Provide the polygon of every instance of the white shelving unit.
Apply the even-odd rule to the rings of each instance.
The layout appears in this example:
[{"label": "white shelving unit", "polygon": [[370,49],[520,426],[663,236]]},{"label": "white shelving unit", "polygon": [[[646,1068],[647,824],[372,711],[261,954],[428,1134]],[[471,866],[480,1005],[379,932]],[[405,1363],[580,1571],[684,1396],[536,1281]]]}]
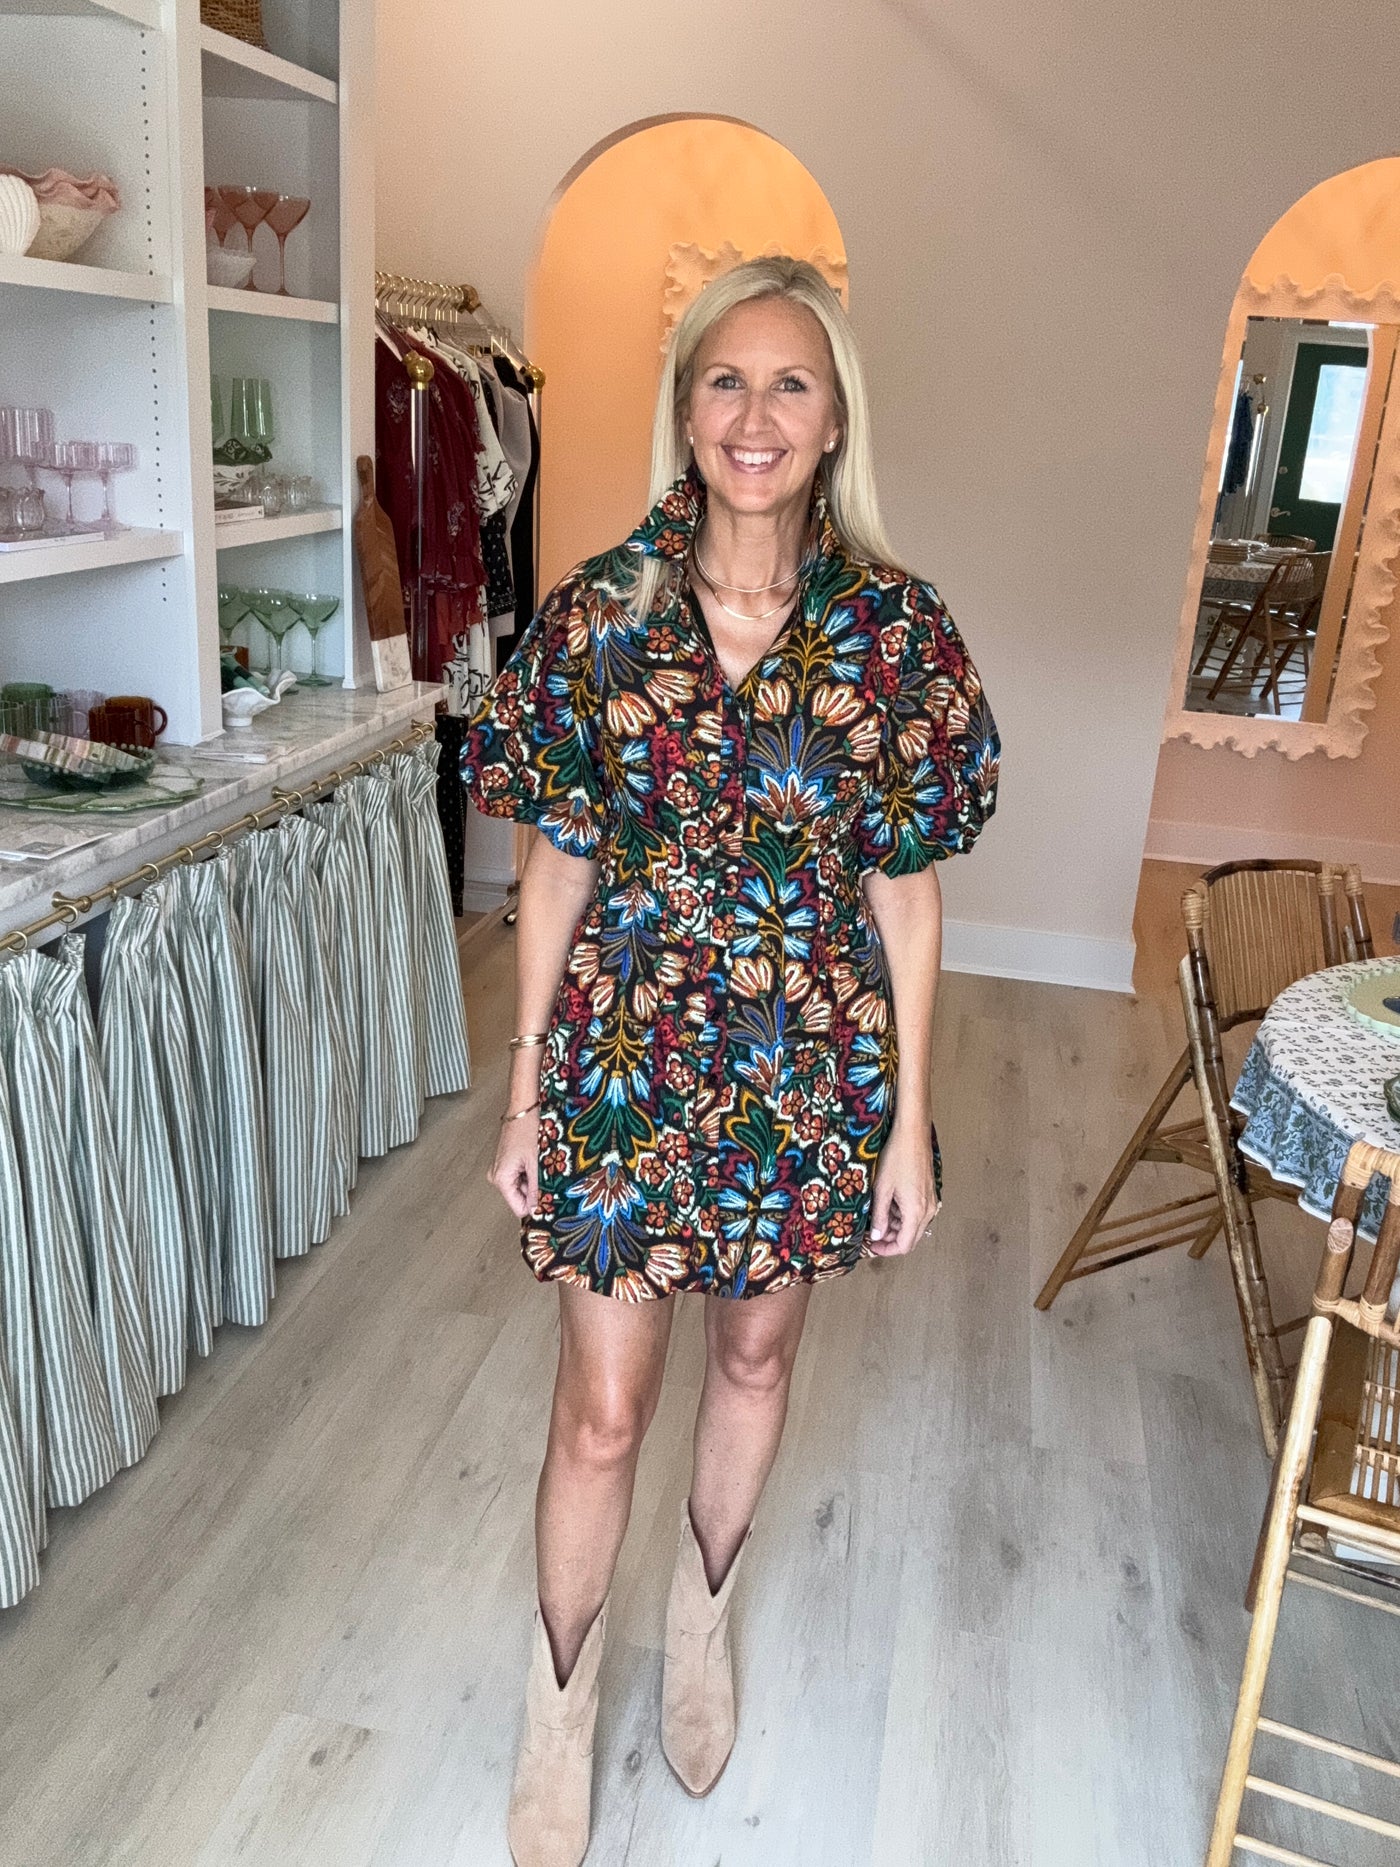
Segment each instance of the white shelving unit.
[{"label": "white shelving unit", "polygon": [[[0,164],[112,174],[124,203],[70,263],[0,256],[0,402],[53,407],[62,438],[134,441],[139,466],[114,481],[116,509],[129,530],[0,554],[0,680],[47,680],[57,685],[152,694],[170,714],[169,743],[195,743],[220,731],[216,584],[228,580],[338,593],[342,608],[321,640],[322,663],[354,686],[372,682],[372,667],[348,523],[356,500],[355,455],[373,451],[373,0],[263,0],[265,51],[202,25],[197,0],[0,0],[0,66],[11,77],[0,122]],[[225,528],[214,523],[210,377],[261,376],[272,382],[277,428],[273,466],[316,478],[325,504],[313,511]],[[205,283],[204,184],[251,183],[311,198],[311,211],[287,241],[288,296],[277,296],[277,243],[264,227],[254,235],[257,291],[232,291]],[[80,497],[101,498],[97,486],[79,482]]]}]

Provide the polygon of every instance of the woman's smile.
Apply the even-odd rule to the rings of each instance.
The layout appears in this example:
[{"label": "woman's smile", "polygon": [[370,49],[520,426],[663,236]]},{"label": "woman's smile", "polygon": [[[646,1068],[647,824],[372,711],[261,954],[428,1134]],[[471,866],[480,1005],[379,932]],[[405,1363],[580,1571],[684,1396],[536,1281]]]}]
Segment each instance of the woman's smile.
[{"label": "woman's smile", "polygon": [[786,457],[788,450],[784,448],[776,448],[760,450],[743,448],[722,443],[722,451],[731,464],[742,472],[750,474],[762,474],[770,471]]}]

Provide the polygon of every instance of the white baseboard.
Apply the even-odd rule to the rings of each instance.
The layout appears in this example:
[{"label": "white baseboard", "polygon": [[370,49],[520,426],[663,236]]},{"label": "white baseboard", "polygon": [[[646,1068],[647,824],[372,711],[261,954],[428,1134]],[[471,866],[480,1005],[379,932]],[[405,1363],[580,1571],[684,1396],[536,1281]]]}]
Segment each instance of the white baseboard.
[{"label": "white baseboard", "polygon": [[501,906],[508,892],[506,885],[487,880],[467,878],[463,886],[463,908],[465,912],[488,913]]},{"label": "white baseboard", "polygon": [[1400,845],[1334,836],[1319,836],[1299,832],[1153,819],[1149,822],[1144,855],[1148,859],[1210,867],[1231,860],[1304,858],[1358,866],[1365,882],[1400,885]]},{"label": "white baseboard", "polygon": [[945,970],[1127,993],[1131,993],[1135,948],[1133,940],[1121,941],[1035,929],[945,919],[943,930],[943,966]]}]

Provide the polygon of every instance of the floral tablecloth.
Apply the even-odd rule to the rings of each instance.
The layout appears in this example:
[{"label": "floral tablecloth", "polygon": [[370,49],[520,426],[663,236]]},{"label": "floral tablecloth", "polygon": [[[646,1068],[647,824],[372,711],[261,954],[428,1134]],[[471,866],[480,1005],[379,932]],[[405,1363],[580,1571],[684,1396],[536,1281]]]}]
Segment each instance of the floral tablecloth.
[{"label": "floral tablecloth", "polygon": [[[1300,1187],[1299,1204],[1308,1212],[1328,1221],[1336,1187],[1350,1144],[1359,1139],[1389,1150],[1400,1150],[1400,1128],[1387,1111],[1383,1084],[1400,1073],[1400,1037],[1390,1039],[1364,1026],[1343,1003],[1346,990],[1359,977],[1379,971],[1395,971],[1400,986],[1400,959],[1393,957],[1340,965],[1308,976],[1285,989],[1271,1005],[1256,1034],[1232,1096],[1232,1106],[1247,1119],[1239,1145],[1246,1156],[1267,1168],[1276,1180]],[[1386,1184],[1378,1179],[1369,1187],[1359,1227],[1365,1237],[1374,1238],[1386,1195]]]}]

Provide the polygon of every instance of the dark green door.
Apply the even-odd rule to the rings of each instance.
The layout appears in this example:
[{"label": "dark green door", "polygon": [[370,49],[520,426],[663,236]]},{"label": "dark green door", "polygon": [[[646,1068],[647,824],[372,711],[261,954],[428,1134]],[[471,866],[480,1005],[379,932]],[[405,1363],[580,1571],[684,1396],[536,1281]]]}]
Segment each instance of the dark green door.
[{"label": "dark green door", "polygon": [[1363,347],[1304,342],[1298,346],[1267,529],[1272,535],[1301,535],[1313,539],[1319,552],[1331,551],[1347,485],[1363,401],[1368,350]]}]

